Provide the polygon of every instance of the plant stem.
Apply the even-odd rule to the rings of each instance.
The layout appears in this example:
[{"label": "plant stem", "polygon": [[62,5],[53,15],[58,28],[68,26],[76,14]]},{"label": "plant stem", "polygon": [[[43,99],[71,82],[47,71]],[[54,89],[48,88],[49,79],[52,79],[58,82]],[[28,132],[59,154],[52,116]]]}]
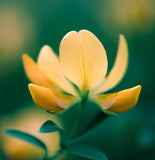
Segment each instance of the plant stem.
[{"label": "plant stem", "polygon": [[82,115],[86,102],[88,99],[88,97],[89,91],[87,91],[82,98],[81,102],[81,106],[78,116],[77,114],[77,118],[73,127],[73,128],[70,133],[70,137],[73,135],[77,128],[81,120]]},{"label": "plant stem", "polygon": [[48,159],[50,160],[55,160],[58,156],[62,154],[64,150],[62,147],[61,149],[56,152],[53,156]]}]

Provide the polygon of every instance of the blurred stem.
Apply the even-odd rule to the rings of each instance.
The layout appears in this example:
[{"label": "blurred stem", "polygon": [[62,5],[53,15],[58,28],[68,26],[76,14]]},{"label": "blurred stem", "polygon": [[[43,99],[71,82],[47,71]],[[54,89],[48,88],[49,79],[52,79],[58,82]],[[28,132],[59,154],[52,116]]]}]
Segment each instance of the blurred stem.
[{"label": "blurred stem", "polygon": [[70,133],[70,137],[73,135],[79,124],[81,117],[82,113],[81,115],[83,109],[83,105],[82,104],[78,115],[76,116],[78,116],[72,129]]},{"label": "blurred stem", "polygon": [[48,155],[46,150],[45,152],[45,155],[43,159],[43,160],[47,160],[48,159]]},{"label": "blurred stem", "polygon": [[[61,155],[64,151],[64,149],[62,148],[56,152],[53,156],[48,159],[50,160],[54,160]],[[47,160],[47,159],[46,158],[46,160]]]}]

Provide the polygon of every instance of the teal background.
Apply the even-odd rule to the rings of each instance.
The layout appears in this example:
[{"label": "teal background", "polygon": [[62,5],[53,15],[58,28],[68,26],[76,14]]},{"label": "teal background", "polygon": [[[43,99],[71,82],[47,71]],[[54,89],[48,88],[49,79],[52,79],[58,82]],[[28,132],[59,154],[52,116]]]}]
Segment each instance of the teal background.
[{"label": "teal background", "polygon": [[[120,33],[124,34],[127,40],[129,49],[129,65],[125,76],[121,83],[109,92],[117,91],[135,86],[139,84],[142,85],[142,91],[138,103],[135,108],[125,113],[119,114],[118,118],[109,117],[105,122],[103,130],[106,130],[102,140],[103,142],[103,149],[109,158],[111,160],[117,159],[122,160],[140,159],[143,160],[147,159],[151,160],[155,159],[155,105],[154,107],[155,73],[154,63],[155,55],[155,30],[154,23],[155,17],[153,12],[152,15],[152,19],[142,18],[142,24],[138,29],[134,29],[134,24],[129,27],[116,27],[113,19],[116,13],[113,12],[113,2],[110,6],[105,0],[74,0],[58,0],[32,1],[28,0],[18,1],[19,0],[9,1],[0,1],[0,25],[1,24],[5,24],[5,14],[1,14],[2,8],[6,9],[6,13],[10,12],[16,15],[20,16],[17,20],[18,24],[16,25],[24,31],[15,34],[20,34],[26,32],[27,41],[19,39],[22,44],[22,47],[18,47],[11,52],[11,45],[8,43],[15,45],[14,37],[11,35],[3,41],[3,36],[0,35],[0,113],[0,117],[13,111],[19,110],[25,106],[33,103],[27,87],[28,81],[25,75],[22,64],[21,57],[23,53],[27,53],[36,60],[39,51],[42,46],[46,44],[50,45],[58,55],[59,51],[59,45],[61,40],[66,33],[72,30],[78,31],[82,29],[87,29],[94,33],[100,40],[106,49],[108,58],[109,65],[108,70],[112,67],[117,51],[118,37]],[[5,50],[2,41],[10,48],[10,50]],[[28,31],[22,27],[27,25]],[[138,31],[142,28],[144,29],[140,32]],[[142,17],[146,17],[142,13]],[[144,26],[146,22],[148,26]],[[4,63],[3,58],[6,57]],[[6,23],[6,26],[11,24]],[[12,31],[16,30],[14,27]],[[111,23],[112,27],[109,27]]]}]

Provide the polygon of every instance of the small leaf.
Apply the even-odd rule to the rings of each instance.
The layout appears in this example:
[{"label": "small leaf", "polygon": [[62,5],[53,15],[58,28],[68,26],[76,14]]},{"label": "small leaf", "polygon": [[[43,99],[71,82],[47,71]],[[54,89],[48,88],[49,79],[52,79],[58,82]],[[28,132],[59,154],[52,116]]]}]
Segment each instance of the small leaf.
[{"label": "small leaf", "polygon": [[81,145],[78,145],[74,146],[66,148],[66,150],[69,154],[70,153],[86,158],[87,158],[91,160],[108,160],[105,154],[99,150],[90,146]]},{"label": "small leaf", "polygon": [[58,132],[57,131],[61,133],[62,133],[63,130],[56,124],[52,121],[51,120],[47,120],[40,128],[39,132],[42,133]]},{"label": "small leaf", "polygon": [[4,132],[7,133],[9,135],[19,139],[23,140],[32,144],[44,150],[45,152],[46,153],[47,153],[47,149],[45,144],[40,140],[37,138],[29,134],[22,131],[11,129],[9,129]]}]

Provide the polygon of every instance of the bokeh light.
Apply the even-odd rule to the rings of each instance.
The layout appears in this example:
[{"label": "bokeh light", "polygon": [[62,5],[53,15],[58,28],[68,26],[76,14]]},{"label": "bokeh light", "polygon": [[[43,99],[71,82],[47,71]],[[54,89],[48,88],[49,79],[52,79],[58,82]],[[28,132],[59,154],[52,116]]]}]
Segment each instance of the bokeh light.
[{"label": "bokeh light", "polygon": [[18,65],[21,58],[22,52],[23,54],[23,49],[29,48],[35,45],[37,41],[36,35],[36,31],[34,23],[32,19],[25,9],[25,7],[17,3],[17,4],[11,2],[9,3],[2,3],[1,1],[0,6],[0,22],[1,20],[0,27],[0,72],[1,76],[5,76],[11,72],[12,70],[16,70],[16,68]]},{"label": "bokeh light", "polygon": [[122,33],[127,35],[128,37],[133,36],[146,34],[150,33],[154,29],[155,23],[155,12],[154,7],[155,9],[155,4],[154,0],[110,0],[106,2],[101,0],[100,4],[99,9],[100,7],[99,14],[99,22],[107,32],[110,36],[114,36],[114,34],[118,34]]}]

